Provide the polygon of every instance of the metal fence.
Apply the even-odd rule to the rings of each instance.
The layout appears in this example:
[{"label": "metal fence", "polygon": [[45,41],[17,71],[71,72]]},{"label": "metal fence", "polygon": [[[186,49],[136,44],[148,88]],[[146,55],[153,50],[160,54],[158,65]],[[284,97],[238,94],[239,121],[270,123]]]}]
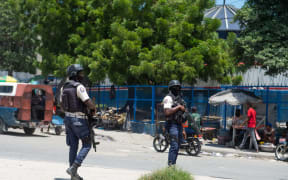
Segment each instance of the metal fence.
[{"label": "metal fence", "polygon": [[[265,122],[271,122],[274,126],[276,122],[284,122],[288,121],[288,86],[222,86],[218,87],[183,87],[182,90],[183,97],[185,100],[190,111],[192,106],[196,106],[200,114],[205,117],[207,122],[215,117],[221,117],[222,120],[220,126],[226,128],[226,119],[233,116],[235,108],[240,108],[242,113],[245,113],[244,105],[236,107],[227,105],[211,106],[208,102],[209,97],[218,92],[226,89],[235,88],[239,88],[251,91],[262,98],[263,103],[257,105],[256,109],[257,113],[257,116],[265,118]],[[89,94],[98,106],[100,108],[114,107],[118,110],[121,111],[125,110],[127,106],[129,106],[132,122],[140,122],[154,124],[157,117],[163,118],[163,113],[159,109],[161,103],[163,99],[168,92],[167,86],[144,86],[139,85],[135,86],[94,86],[89,89]]]}]

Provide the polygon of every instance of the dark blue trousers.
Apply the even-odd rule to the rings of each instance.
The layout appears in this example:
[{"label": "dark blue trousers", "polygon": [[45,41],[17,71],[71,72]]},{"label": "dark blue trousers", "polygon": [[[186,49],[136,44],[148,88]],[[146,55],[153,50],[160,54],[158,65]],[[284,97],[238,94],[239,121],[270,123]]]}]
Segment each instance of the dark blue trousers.
[{"label": "dark blue trousers", "polygon": [[[91,144],[90,133],[88,125],[87,120],[73,117],[64,117],[64,122],[66,130],[66,142],[69,147],[69,159],[70,167],[73,163],[77,163],[79,165],[81,165],[91,148]],[[82,142],[82,147],[77,155],[78,149],[79,140],[83,141]]]},{"label": "dark blue trousers", "polygon": [[167,122],[166,125],[166,131],[167,129],[169,134],[170,140],[170,147],[168,157],[168,165],[172,165],[176,164],[176,162],[180,146],[180,142],[182,139],[182,127],[181,123],[179,126],[179,124]]}]

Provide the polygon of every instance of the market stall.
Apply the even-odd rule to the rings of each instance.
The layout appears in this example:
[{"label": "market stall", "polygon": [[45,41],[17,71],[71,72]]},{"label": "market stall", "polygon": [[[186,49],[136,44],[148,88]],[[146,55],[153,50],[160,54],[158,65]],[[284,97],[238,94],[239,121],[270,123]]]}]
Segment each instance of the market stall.
[{"label": "market stall", "polygon": [[[216,105],[217,105],[225,104],[225,106],[228,104],[233,106],[237,106],[245,104],[249,103],[247,102],[254,103],[258,103],[262,102],[261,98],[257,96],[252,92],[241,89],[228,89],[215,94],[209,98],[209,104]],[[237,128],[239,130],[243,130],[244,127],[238,124],[234,124],[234,126],[232,122],[233,133],[232,138],[232,146],[236,145],[235,144],[235,140]],[[226,128],[226,116],[224,119],[224,131]],[[234,120],[235,118],[235,112],[234,114]],[[236,107],[235,110],[236,112]]]}]

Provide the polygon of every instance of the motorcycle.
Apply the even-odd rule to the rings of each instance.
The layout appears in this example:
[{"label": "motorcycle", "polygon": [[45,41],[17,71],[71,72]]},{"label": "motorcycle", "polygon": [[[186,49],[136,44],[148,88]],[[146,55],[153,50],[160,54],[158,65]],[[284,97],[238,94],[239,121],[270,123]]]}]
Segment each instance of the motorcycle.
[{"label": "motorcycle", "polygon": [[288,159],[288,144],[285,138],[280,138],[279,140],[279,144],[277,146],[275,150],[275,156],[277,160],[281,160],[284,161]]},{"label": "motorcycle", "polygon": [[275,125],[280,128],[278,129],[281,130],[282,130],[282,135],[279,139],[279,142],[277,146],[276,147],[275,152],[275,156],[277,160],[281,160],[283,161],[288,160],[288,122],[284,123],[279,123]]},{"label": "motorcycle", "polygon": [[[188,135],[186,139],[187,143],[188,144],[180,144],[180,149],[184,149],[188,154],[192,156],[196,156],[200,153],[201,149],[201,143],[197,137],[198,136],[190,135],[190,136]],[[169,133],[164,133],[162,134],[160,134],[156,135],[153,141],[153,145],[154,149],[158,152],[165,152],[168,147],[170,143]]]}]

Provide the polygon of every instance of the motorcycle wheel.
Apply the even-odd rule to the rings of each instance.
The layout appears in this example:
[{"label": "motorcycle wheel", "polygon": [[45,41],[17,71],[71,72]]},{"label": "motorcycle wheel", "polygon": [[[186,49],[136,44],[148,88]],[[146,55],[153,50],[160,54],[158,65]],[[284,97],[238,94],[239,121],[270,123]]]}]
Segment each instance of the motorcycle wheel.
[{"label": "motorcycle wheel", "polygon": [[162,135],[158,135],[154,138],[153,143],[153,145],[154,149],[158,152],[163,152],[167,149],[169,144],[168,143],[167,139]]},{"label": "motorcycle wheel", "polygon": [[288,158],[288,154],[287,150],[286,145],[282,144],[278,144],[280,145],[277,145],[275,152],[275,156],[277,160],[281,160],[283,161],[287,159]]},{"label": "motorcycle wheel", "polygon": [[200,153],[201,149],[201,142],[196,138],[190,138],[192,139],[188,139],[188,141],[189,145],[186,147],[186,151],[189,155],[193,156],[197,156]]}]

